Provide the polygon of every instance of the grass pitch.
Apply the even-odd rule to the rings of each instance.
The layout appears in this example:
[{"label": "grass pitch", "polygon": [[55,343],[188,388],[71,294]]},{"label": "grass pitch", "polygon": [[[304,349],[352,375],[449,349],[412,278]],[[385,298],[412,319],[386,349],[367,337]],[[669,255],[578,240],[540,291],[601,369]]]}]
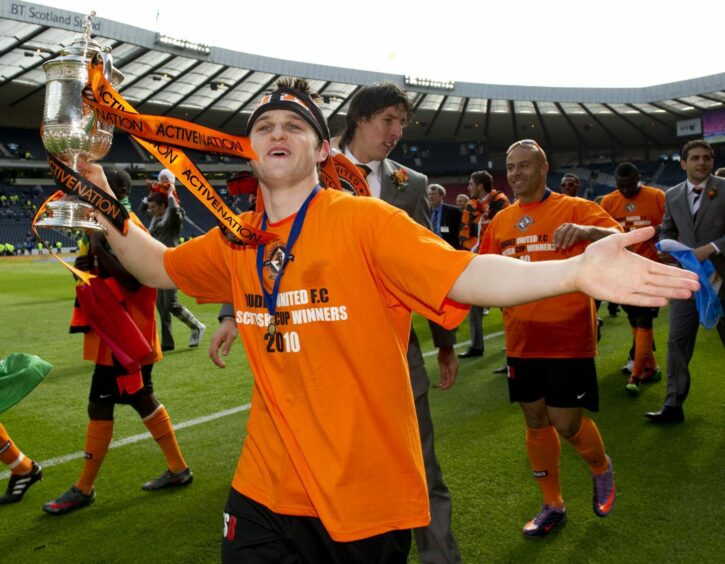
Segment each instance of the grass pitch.
[{"label": "grass pitch", "polygon": [[[725,524],[725,471],[721,460],[725,444],[725,395],[722,384],[724,351],[716,332],[701,330],[692,366],[693,383],[684,425],[658,427],[648,423],[641,413],[661,407],[665,381],[645,386],[638,398],[626,396],[621,370],[632,337],[625,317],[608,318],[603,306],[604,328],[598,363],[601,411],[594,416],[613,461],[619,497],[615,510],[606,520],[595,516],[591,507],[591,479],[585,464],[564,440],[562,447],[562,483],[569,514],[568,524],[543,540],[523,539],[519,528],[539,510],[540,497],[525,456],[523,419],[518,406],[508,403],[505,379],[491,371],[505,362],[500,312],[494,308],[484,320],[486,351],[484,358],[462,360],[457,384],[450,390],[431,389],[430,398],[436,430],[436,449],[454,500],[454,530],[465,562],[711,562],[722,560],[721,532]],[[183,453],[196,476],[191,486],[177,490],[144,493],[139,486],[165,469],[163,456],[131,407],[117,406],[113,443],[96,483],[97,503],[68,515],[52,518],[39,507],[69,488],[80,474],[87,421],[86,409],[92,364],[81,359],[82,336],[67,334],[74,294],[72,277],[58,263],[20,258],[0,258],[0,356],[13,352],[34,352],[54,364],[54,369],[30,396],[0,416],[8,431],[23,452],[44,464],[44,480],[31,488],[22,503],[0,507],[1,562],[218,562],[223,508],[244,435],[251,392],[251,376],[238,342],[222,371],[211,364],[206,352],[216,321],[217,306],[199,306],[182,296],[182,300],[210,328],[198,350],[185,349],[188,329],[175,321],[176,350],[154,367],[155,394],[170,412]],[[656,322],[657,357],[664,369],[667,329],[666,309]],[[424,350],[432,350],[427,325],[415,319]],[[438,378],[434,353],[427,358],[431,380]],[[459,341],[466,342],[469,327],[464,322],[459,331]],[[0,466],[0,488],[5,489],[7,473]],[[414,550],[409,561],[418,562]]]}]

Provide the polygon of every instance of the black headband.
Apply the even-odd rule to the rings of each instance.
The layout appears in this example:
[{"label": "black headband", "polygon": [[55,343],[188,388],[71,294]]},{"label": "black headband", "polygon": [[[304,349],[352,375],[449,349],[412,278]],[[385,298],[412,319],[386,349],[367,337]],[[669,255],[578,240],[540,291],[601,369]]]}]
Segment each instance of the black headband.
[{"label": "black headband", "polygon": [[288,110],[297,113],[311,125],[321,140],[330,140],[330,134],[326,119],[320,109],[310,96],[298,90],[283,86],[274,92],[263,97],[250,117],[247,126],[246,136],[250,135],[254,122],[265,112],[276,109]]}]

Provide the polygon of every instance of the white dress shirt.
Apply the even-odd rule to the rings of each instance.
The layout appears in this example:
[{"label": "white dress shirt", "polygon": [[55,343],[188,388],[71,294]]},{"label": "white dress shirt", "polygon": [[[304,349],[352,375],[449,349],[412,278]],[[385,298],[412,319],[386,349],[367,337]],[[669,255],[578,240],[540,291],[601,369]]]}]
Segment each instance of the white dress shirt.
[{"label": "white dress shirt", "polygon": [[[688,203],[690,210],[693,215],[698,211],[703,197],[705,197],[705,187],[707,183],[707,179],[700,184],[695,184],[687,180],[687,191]],[[703,189],[698,198],[697,194],[694,190],[695,187],[700,187]]]},{"label": "white dress shirt", "polygon": [[345,147],[344,152],[345,156],[349,158],[354,164],[365,164],[370,170],[370,172],[366,178],[371,196],[376,198],[380,198],[381,190],[382,161],[370,161],[366,163],[361,163],[350,151],[348,147]]}]

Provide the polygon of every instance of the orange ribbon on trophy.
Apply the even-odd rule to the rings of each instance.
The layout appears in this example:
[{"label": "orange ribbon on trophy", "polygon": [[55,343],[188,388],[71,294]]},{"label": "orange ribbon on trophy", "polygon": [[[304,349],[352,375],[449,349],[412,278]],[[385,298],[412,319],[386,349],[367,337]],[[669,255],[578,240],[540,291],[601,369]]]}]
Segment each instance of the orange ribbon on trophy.
[{"label": "orange ribbon on trophy", "polygon": [[[214,213],[214,209],[204,201],[213,190],[208,184],[203,189],[197,184],[204,177],[181,151],[180,147],[203,152],[209,152],[255,160],[256,156],[248,138],[231,135],[175,118],[140,114],[113,88],[104,75],[101,57],[97,55],[89,66],[89,85],[83,92],[84,99],[98,119],[110,123],[135,138],[161,162]],[[321,184],[326,187],[349,192],[355,195],[370,196],[367,183],[357,167],[341,153],[333,154],[320,165]]]},{"label": "orange ribbon on trophy", "polygon": [[256,157],[247,138],[233,136],[177,119],[139,114],[110,84],[104,75],[102,58],[98,54],[89,65],[89,83],[83,91],[84,99],[98,119],[111,123],[117,128],[128,133],[179,179],[186,188],[210,210],[227,236],[233,243],[254,245],[263,244],[276,239],[274,235],[243,224],[237,215],[225,203],[196,166],[179,147],[208,152],[212,152],[252,159]]},{"label": "orange ribbon on trophy", "polygon": [[[217,220],[220,228],[232,243],[243,245],[265,244],[276,239],[276,235],[256,229],[241,222],[240,217],[231,210],[208,182],[202,173],[184,152],[182,148],[256,160],[249,138],[231,135],[175,118],[140,114],[113,88],[104,75],[102,57],[98,53],[89,64],[89,81],[82,93],[84,100],[98,120],[112,124],[118,129],[127,133],[176,176],[183,185],[210,210]],[[58,188],[88,203],[110,220],[119,231],[126,233],[127,214],[123,216],[121,204],[114,206],[115,199],[79,176],[62,162],[52,157],[49,162]],[[329,156],[320,166],[321,185],[361,196],[370,196],[366,180],[355,165],[340,152]],[[257,211],[261,211],[263,204],[260,197]]]}]

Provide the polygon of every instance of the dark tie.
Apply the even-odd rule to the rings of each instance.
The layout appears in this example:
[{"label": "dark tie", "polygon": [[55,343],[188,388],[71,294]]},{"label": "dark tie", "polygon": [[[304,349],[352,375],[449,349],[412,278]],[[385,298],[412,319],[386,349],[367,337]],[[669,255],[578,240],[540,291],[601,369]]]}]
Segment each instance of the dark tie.
[{"label": "dark tie", "polygon": [[363,177],[364,178],[366,179],[368,175],[369,175],[371,171],[370,167],[364,164],[357,164],[356,166],[359,170]]},{"label": "dark tie", "polygon": [[433,209],[431,215],[432,228],[435,234],[440,235],[440,206]]},{"label": "dark tie", "polygon": [[692,210],[693,208],[693,221],[695,221],[697,217],[699,210],[699,206],[698,204],[701,197],[704,188],[700,186],[696,186],[693,189],[694,194]]}]

